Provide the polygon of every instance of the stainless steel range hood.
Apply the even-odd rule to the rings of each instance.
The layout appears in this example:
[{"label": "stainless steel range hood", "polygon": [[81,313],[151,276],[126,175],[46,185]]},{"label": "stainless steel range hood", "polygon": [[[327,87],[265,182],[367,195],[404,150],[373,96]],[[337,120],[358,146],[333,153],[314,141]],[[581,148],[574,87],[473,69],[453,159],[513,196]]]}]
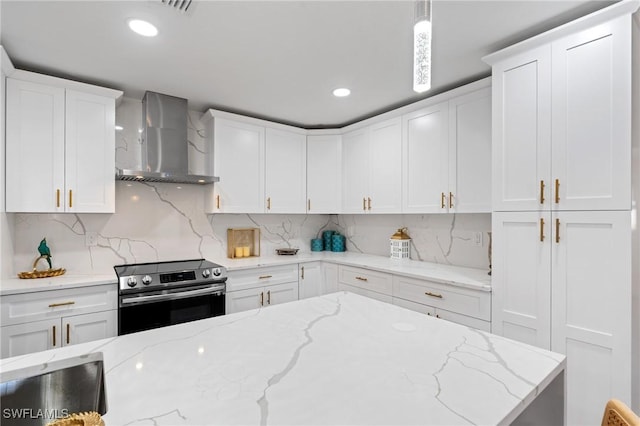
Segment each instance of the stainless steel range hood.
[{"label": "stainless steel range hood", "polygon": [[163,94],[147,91],[142,99],[143,121],[141,170],[117,169],[116,176],[118,180],[134,181],[206,184],[219,181],[218,177],[188,174],[187,112],[187,100]]}]

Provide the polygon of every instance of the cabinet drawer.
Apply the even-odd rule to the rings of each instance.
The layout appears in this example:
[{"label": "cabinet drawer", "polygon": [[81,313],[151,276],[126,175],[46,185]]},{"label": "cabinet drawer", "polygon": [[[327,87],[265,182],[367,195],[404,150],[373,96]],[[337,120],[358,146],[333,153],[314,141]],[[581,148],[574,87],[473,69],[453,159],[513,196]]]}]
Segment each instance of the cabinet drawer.
[{"label": "cabinet drawer", "polygon": [[437,309],[431,306],[393,297],[393,304],[410,310],[463,325],[484,331],[490,332],[491,322],[487,321],[441,309]]},{"label": "cabinet drawer", "polygon": [[117,287],[115,283],[111,285],[104,285],[61,290],[36,292],[2,296],[0,301],[1,307],[0,319],[3,325],[9,325],[73,315],[117,309]]},{"label": "cabinet drawer", "polygon": [[393,282],[393,296],[397,298],[403,299],[417,303],[427,305],[487,321],[490,321],[491,301],[491,296],[489,292],[477,291],[464,288],[422,280],[395,276]]},{"label": "cabinet drawer", "polygon": [[272,285],[290,282],[298,282],[298,264],[280,266],[248,269],[244,270],[231,271],[228,273],[227,286],[226,290],[227,292]]},{"label": "cabinet drawer", "polygon": [[353,286],[339,282],[338,285],[338,290],[352,292],[352,293],[367,297],[384,302],[388,303],[392,303],[392,297],[389,295],[378,293],[377,292]]},{"label": "cabinet drawer", "polygon": [[364,269],[343,266],[339,266],[339,283],[361,288],[390,296],[392,293],[392,275]]}]

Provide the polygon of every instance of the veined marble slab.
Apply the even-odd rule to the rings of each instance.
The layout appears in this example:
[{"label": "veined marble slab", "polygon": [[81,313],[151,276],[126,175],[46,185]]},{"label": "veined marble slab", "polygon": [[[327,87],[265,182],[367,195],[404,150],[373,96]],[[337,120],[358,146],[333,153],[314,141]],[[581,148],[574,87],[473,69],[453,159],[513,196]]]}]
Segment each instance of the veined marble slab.
[{"label": "veined marble slab", "polygon": [[47,278],[27,279],[13,278],[0,280],[0,295],[5,295],[25,293],[52,290],[57,290],[98,285],[117,284],[117,278],[115,273],[112,275],[64,275],[56,277]]},{"label": "veined marble slab", "polygon": [[108,411],[104,418],[108,425],[185,425],[244,424],[336,425],[353,424],[419,425],[509,424],[565,369],[565,356],[349,293],[339,292],[328,295],[280,305],[2,360],[0,366],[3,375],[15,375],[18,369],[35,371],[52,361],[97,352],[103,353],[105,367]]}]

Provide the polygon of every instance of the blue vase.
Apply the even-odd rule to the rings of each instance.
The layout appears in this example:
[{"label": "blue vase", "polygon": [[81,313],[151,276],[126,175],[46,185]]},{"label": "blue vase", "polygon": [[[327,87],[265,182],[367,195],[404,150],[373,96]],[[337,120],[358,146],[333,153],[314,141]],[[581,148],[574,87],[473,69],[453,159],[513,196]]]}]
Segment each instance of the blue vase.
[{"label": "blue vase", "polygon": [[334,252],[343,252],[346,250],[345,243],[345,237],[342,235],[338,234],[334,234],[332,237],[332,246],[331,250]]},{"label": "blue vase", "polygon": [[324,246],[323,241],[323,239],[317,238],[313,238],[315,239],[311,239],[311,251],[323,251]]}]

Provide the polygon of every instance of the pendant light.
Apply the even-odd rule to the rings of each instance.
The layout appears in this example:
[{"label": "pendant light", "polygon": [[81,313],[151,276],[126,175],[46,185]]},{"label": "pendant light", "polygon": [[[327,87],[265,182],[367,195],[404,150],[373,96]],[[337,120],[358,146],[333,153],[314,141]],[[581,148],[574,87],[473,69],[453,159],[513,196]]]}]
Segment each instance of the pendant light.
[{"label": "pendant light", "polygon": [[414,55],[413,78],[413,91],[420,93],[425,92],[431,88],[431,45],[432,33],[431,10],[431,0],[416,0],[415,5],[414,36]]}]

